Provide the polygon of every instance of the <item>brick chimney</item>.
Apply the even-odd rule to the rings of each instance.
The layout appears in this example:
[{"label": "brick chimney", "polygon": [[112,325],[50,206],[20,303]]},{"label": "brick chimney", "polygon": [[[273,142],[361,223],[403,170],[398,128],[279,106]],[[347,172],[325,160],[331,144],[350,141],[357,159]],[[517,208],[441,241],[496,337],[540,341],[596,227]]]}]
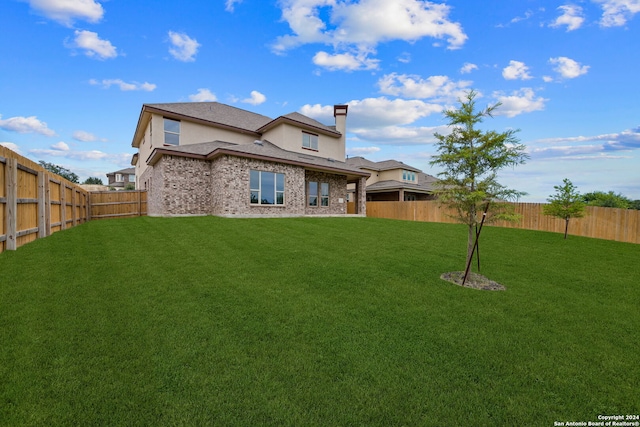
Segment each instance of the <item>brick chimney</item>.
[{"label": "brick chimney", "polygon": [[341,147],[342,159],[338,160],[344,161],[346,157],[345,153],[346,151],[346,119],[347,115],[348,105],[334,105],[334,109],[335,125],[337,131],[341,133],[341,136],[339,140],[339,143]]}]

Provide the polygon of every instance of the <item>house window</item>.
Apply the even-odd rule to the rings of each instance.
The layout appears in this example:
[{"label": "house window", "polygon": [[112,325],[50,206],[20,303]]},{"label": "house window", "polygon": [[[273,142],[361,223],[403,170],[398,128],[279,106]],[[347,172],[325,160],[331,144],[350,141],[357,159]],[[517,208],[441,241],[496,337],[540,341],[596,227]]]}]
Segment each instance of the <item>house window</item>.
[{"label": "house window", "polygon": [[164,144],[171,145],[179,145],[180,133],[180,121],[164,118]]},{"label": "house window", "polygon": [[327,183],[321,183],[320,186],[321,206],[329,206],[329,184]]},{"label": "house window", "polygon": [[281,173],[265,172],[267,171],[250,170],[250,203],[257,205],[284,205],[285,175]]},{"label": "house window", "polygon": [[302,144],[303,148],[306,148],[318,151],[318,135],[317,135],[304,132],[302,134]]},{"label": "house window", "polygon": [[404,170],[403,171],[403,180],[406,181],[415,182],[416,180],[416,176],[415,172]]},{"label": "house window", "polygon": [[309,206],[317,207],[319,203],[321,207],[322,206],[329,206],[329,183],[321,183],[310,181],[308,184],[308,202]]},{"label": "house window", "polygon": [[119,173],[117,174],[116,175],[115,181],[118,182],[124,182],[123,175]]},{"label": "house window", "polygon": [[129,174],[128,182],[132,182],[131,183],[135,182],[135,174]]}]

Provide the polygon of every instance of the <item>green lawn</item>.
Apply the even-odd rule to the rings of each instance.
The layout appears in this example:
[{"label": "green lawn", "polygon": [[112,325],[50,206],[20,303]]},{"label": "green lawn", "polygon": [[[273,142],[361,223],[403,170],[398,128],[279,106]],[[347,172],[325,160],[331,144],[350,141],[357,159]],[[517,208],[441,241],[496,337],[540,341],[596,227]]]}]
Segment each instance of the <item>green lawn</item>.
[{"label": "green lawn", "polygon": [[145,217],[125,220],[93,221],[0,255],[0,425],[82,426],[267,425],[281,426],[500,425],[552,426],[555,421],[597,421],[597,416],[640,413],[640,245],[573,237],[565,241],[560,234],[485,227],[481,247],[483,274],[507,287],[506,293],[462,288],[439,279],[440,273],[463,269],[466,233],[464,226],[361,218],[231,219],[211,217],[162,219]]}]

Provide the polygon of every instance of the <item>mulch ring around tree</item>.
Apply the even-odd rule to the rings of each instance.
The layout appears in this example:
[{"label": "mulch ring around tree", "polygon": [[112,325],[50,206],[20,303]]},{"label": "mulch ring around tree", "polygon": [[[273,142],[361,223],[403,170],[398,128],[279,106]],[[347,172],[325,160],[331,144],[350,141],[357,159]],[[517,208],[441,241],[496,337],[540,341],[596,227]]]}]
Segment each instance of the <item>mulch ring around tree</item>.
[{"label": "mulch ring around tree", "polygon": [[[465,281],[464,287],[466,287],[481,290],[498,291],[502,291],[506,290],[505,286],[489,279],[482,275],[476,273],[470,272],[466,282]],[[451,283],[462,286],[464,275],[464,271],[462,271],[443,273],[440,278]]]}]

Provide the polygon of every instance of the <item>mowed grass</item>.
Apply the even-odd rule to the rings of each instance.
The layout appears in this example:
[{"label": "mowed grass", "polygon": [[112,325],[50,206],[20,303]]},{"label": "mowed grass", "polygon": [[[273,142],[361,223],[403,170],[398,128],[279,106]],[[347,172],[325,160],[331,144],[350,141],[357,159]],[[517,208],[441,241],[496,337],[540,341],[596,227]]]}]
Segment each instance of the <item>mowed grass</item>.
[{"label": "mowed grass", "polygon": [[637,414],[640,410],[640,246],[554,234],[485,227],[481,245],[483,274],[507,287],[505,292],[480,291],[456,286],[439,279],[440,273],[463,269],[466,231],[464,226],[361,218],[231,219],[214,218],[142,218],[90,222],[0,255],[0,425],[68,426],[117,425],[272,425],[276,426],[411,425],[553,425],[554,421],[596,421],[599,414]]}]

